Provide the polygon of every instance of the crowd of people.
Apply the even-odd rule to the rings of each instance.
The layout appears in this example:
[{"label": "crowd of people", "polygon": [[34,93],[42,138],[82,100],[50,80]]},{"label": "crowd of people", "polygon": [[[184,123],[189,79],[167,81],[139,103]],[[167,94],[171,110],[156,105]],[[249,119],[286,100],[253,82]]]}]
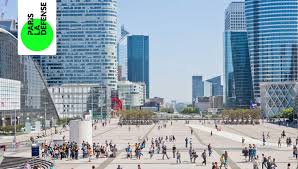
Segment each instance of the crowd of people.
[{"label": "crowd of people", "polygon": [[[128,143],[125,149],[126,159],[132,159],[141,160],[145,154],[149,154],[150,160],[155,156],[161,160],[170,160],[178,165],[182,163],[186,163],[185,159],[187,159],[184,153],[185,148],[188,153],[189,159],[188,163],[199,163],[202,165],[212,164],[212,169],[229,168],[229,154],[226,150],[222,153],[216,152],[219,156],[218,160],[214,162],[213,149],[211,144],[206,145],[204,149],[199,152],[197,147],[193,146],[193,134],[196,132],[191,128],[187,137],[179,138],[172,134],[149,138],[147,137],[136,143]],[[85,159],[86,157],[90,161],[97,158],[116,158],[118,150],[112,140],[105,140],[103,144],[97,143],[90,144],[87,142],[83,142],[79,144],[75,142],[66,142],[59,144],[52,142],[48,144],[46,141],[41,144],[41,157],[46,159],[59,160],[67,159],[72,160]],[[250,144],[246,145],[244,138],[242,136],[242,143],[243,147],[242,154],[244,157],[244,161],[251,163],[253,169],[275,169],[282,164],[277,163],[275,158],[270,155],[265,155],[265,153],[259,152],[256,144]],[[285,131],[282,131],[281,135],[278,139],[278,147],[282,147],[282,139],[286,143],[287,147],[293,147],[293,157],[297,159],[298,157],[297,147],[298,137],[293,142],[291,137],[287,137]],[[158,133],[163,129],[167,129],[169,122],[165,121],[157,124]],[[268,131],[266,136],[264,131],[262,135],[263,145],[266,145],[267,140],[271,139]],[[177,139],[184,139],[185,143],[183,147],[177,147]],[[223,130],[215,122],[215,129],[219,132]],[[129,125],[128,129],[130,133],[133,125]],[[106,127],[107,122],[102,123],[102,127]],[[122,169],[121,165],[118,165],[117,169]],[[138,169],[141,169],[141,165],[137,164]],[[287,164],[288,169],[290,169],[291,164]],[[140,128],[140,125],[136,125],[135,128]],[[170,124],[172,127],[173,123],[171,120]],[[189,124],[189,120],[184,123]],[[213,136],[212,130],[210,135]],[[96,126],[93,127],[96,131]]]},{"label": "crowd of people", "polygon": [[98,143],[93,143],[92,145],[87,142],[83,141],[79,146],[77,142],[69,142],[61,144],[59,144],[52,142],[48,144],[46,143],[48,142],[41,143],[41,157],[47,159],[48,159],[49,156],[51,160],[56,160],[60,159],[61,160],[65,158],[72,160],[78,160],[80,156],[80,158],[89,158],[90,162],[93,157],[98,158],[109,158],[116,157],[117,149],[116,144],[112,144],[112,141],[108,142],[106,139],[105,144],[101,145]]}]

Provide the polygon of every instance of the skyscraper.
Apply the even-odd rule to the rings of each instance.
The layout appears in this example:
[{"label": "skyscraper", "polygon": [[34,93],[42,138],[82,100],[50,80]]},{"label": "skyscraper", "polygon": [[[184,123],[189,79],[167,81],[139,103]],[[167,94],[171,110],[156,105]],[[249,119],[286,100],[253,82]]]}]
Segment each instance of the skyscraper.
[{"label": "skyscraper", "polygon": [[8,30],[1,28],[5,22],[0,21],[0,79],[7,79],[8,84],[7,88],[2,86],[0,93],[4,94],[4,99],[0,95],[0,117],[2,120],[2,125],[8,121],[12,122],[15,116],[15,110],[7,109],[3,109],[3,108],[12,106],[4,104],[13,101],[6,98],[14,98],[17,96],[9,95],[8,96],[8,92],[13,93],[14,88],[14,84],[9,80],[15,80],[21,82],[20,95],[20,110],[17,110],[16,115],[20,117],[20,124],[26,123],[24,122],[29,120],[32,122],[41,120],[43,117],[42,124],[45,124],[44,118],[45,116],[47,121],[49,121],[53,118],[54,119],[58,118],[57,112],[52,99],[48,91],[47,85],[44,80],[38,69],[38,67],[32,59],[31,56],[19,56],[17,53],[18,46],[17,39],[12,33],[18,32],[15,25],[11,27],[7,27]]},{"label": "skyscraper", "polygon": [[[124,25],[122,25],[121,28],[121,36],[119,40],[118,39],[117,49],[117,53],[118,71],[118,77],[121,77],[117,79],[120,80],[127,80],[127,37],[130,33],[124,28]],[[119,72],[121,73],[119,76]]]},{"label": "skyscraper", "polygon": [[113,89],[117,89],[117,65],[116,61],[117,31],[117,0],[102,1],[94,0],[78,0],[74,1],[64,0],[57,0],[57,56],[50,56],[34,57],[40,63],[43,72],[50,86],[65,84],[84,83],[105,85]]},{"label": "skyscraper", "polygon": [[221,84],[221,76],[216,76],[216,77],[206,80],[208,82],[212,83],[212,96],[223,96],[223,86]]},{"label": "skyscraper", "polygon": [[224,44],[224,100],[225,106],[230,107],[248,107],[251,100],[253,99],[252,82],[250,63],[247,35],[246,26],[245,13],[245,9],[244,2],[232,2],[228,7],[225,12],[225,21]]},{"label": "skyscraper", "polygon": [[144,82],[146,85],[146,98],[149,98],[150,89],[149,74],[149,36],[139,35],[132,35],[127,37],[127,43],[128,71],[128,80],[134,82]]},{"label": "skyscraper", "polygon": [[204,81],[203,83],[204,89],[204,97],[208,97],[212,96],[213,91],[212,88],[212,83],[208,81]]},{"label": "skyscraper", "polygon": [[192,76],[192,101],[195,101],[197,97],[199,97],[204,96],[204,90],[203,77],[201,76]]},{"label": "skyscraper", "polygon": [[[297,81],[297,63],[298,29],[298,5],[297,0],[245,0],[245,9],[247,24],[248,40],[251,63],[254,95],[258,102],[262,102],[261,98],[261,86],[267,86],[271,84],[274,84],[276,90],[283,93],[278,99],[270,99],[269,107],[275,107],[272,112],[264,112],[274,114],[278,112],[282,109],[289,106],[293,106],[293,101],[287,97],[287,93],[290,93],[290,89],[288,89],[284,83]],[[271,93],[275,93],[270,86]],[[282,85],[277,86],[277,82]],[[266,83],[266,85],[262,84]]]}]

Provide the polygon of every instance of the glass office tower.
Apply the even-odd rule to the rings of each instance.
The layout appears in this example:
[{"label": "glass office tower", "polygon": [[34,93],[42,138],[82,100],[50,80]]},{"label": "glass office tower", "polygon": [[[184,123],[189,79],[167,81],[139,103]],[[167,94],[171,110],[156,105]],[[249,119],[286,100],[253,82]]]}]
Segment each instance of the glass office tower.
[{"label": "glass office tower", "polygon": [[42,70],[50,86],[65,84],[81,83],[106,85],[113,89],[117,89],[117,65],[116,61],[117,33],[117,0],[87,0],[78,0],[74,1],[64,0],[57,0],[57,56],[45,56],[37,58],[42,68]]},{"label": "glass office tower", "polygon": [[192,76],[192,99],[193,103],[198,97],[204,96],[204,90],[203,77],[201,76]]},{"label": "glass office tower", "polygon": [[[21,81],[21,99],[20,101],[21,109],[17,111],[16,115],[19,116],[20,124],[24,124],[25,121],[42,121],[42,124],[44,124],[44,117],[48,121],[58,118],[57,112],[53,102],[48,91],[47,85],[44,80],[38,69],[38,66],[35,64],[30,56],[19,56],[17,53],[17,38],[11,33],[4,29],[0,28],[0,78]],[[1,125],[10,125],[15,118],[14,114],[14,110],[2,110],[0,105],[0,111]],[[11,31],[16,33],[16,29]],[[0,23],[1,26],[1,20]]]},{"label": "glass office tower", "polygon": [[128,71],[128,80],[132,82],[144,82],[146,85],[146,98],[149,98],[150,89],[149,76],[149,36],[139,35],[132,35],[127,37],[127,55],[128,61],[127,59]]},{"label": "glass office tower", "polygon": [[224,102],[226,107],[248,107],[253,97],[252,84],[250,62],[247,35],[246,28],[244,6],[244,2],[232,2],[226,10],[225,15],[225,21],[224,44]]},{"label": "glass office tower", "polygon": [[208,82],[212,83],[212,96],[223,96],[223,86],[221,84],[221,76],[216,76],[216,77],[206,80]]},{"label": "glass office tower", "polygon": [[[271,82],[275,86],[280,82],[281,87],[274,87],[277,91],[281,88],[283,93],[278,99],[274,99],[270,104],[269,107],[277,107],[274,112],[263,112],[265,113],[274,114],[286,107],[293,106],[295,101],[288,100],[286,93],[291,93],[291,88],[287,89],[284,84],[287,82],[291,83],[292,82],[297,81],[297,63],[298,27],[298,0],[245,0],[245,8],[250,56],[251,60],[252,76],[253,81],[254,95],[258,102],[262,102],[261,97],[261,86],[268,86]],[[278,102],[282,102],[277,105],[275,104]],[[266,85],[262,84],[266,83]]]},{"label": "glass office tower", "polygon": [[293,81],[297,80],[297,62],[298,28],[298,4],[297,0],[245,0],[246,12],[247,28],[252,67],[252,72],[254,87],[254,94],[258,99],[260,96],[260,82],[276,82]]}]

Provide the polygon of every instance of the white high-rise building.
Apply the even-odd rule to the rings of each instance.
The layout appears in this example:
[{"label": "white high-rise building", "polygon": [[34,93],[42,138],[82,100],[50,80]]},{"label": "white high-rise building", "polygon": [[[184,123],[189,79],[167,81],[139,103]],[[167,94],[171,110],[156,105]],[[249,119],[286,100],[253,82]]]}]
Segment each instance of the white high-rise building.
[{"label": "white high-rise building", "polygon": [[127,109],[144,105],[146,96],[146,92],[145,85],[144,83],[135,83],[128,81],[119,81],[118,84],[118,95],[119,99],[123,101],[123,106]]},{"label": "white high-rise building", "polygon": [[225,31],[246,31],[246,26],[245,13],[245,9],[244,2],[232,2],[225,11]]},{"label": "white high-rise building", "polygon": [[117,89],[117,64],[116,60],[117,50],[117,0],[72,0],[59,0],[57,3],[57,56],[49,56],[37,57],[35,58],[39,63],[46,78],[49,85],[54,86],[65,84],[92,84],[105,85],[113,89]]}]

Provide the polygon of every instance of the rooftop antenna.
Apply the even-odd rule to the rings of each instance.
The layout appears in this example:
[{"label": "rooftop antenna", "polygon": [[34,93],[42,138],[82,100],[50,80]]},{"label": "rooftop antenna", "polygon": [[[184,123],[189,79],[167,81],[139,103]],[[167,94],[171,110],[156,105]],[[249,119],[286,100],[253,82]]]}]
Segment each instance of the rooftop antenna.
[{"label": "rooftop antenna", "polygon": [[3,20],[4,18],[5,12],[8,2],[8,0],[5,0],[4,6],[2,10],[0,19]]}]

